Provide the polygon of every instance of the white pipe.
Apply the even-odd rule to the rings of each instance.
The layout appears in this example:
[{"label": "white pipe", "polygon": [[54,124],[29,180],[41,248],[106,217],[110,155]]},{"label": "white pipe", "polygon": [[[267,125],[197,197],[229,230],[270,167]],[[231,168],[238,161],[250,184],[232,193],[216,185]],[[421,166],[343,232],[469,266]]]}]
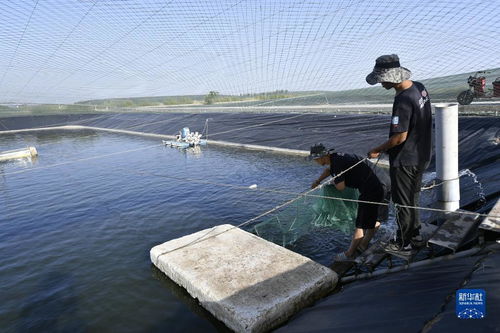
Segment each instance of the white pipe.
[{"label": "white pipe", "polygon": [[443,182],[438,193],[438,199],[443,209],[452,211],[457,210],[460,206],[460,188],[459,179],[458,156],[458,104],[455,103],[451,104],[441,103],[443,104],[435,104],[435,142],[436,164],[436,176],[439,182]]},{"label": "white pipe", "polygon": [[27,158],[28,157],[33,158],[37,156],[38,155],[37,151],[35,147],[26,147],[28,148],[24,148],[20,149],[0,152],[0,161],[5,161],[15,159]]},{"label": "white pipe", "polygon": [[[171,135],[167,135],[132,131],[116,129],[112,129],[77,125],[66,125],[62,126],[58,126],[41,128],[35,128],[15,130],[10,130],[0,131],[0,135],[5,134],[13,134],[26,132],[30,132],[54,130],[81,130],[86,129],[100,131],[105,131],[115,133],[119,133],[151,137],[156,137],[166,139],[175,139],[175,136]],[[254,145],[212,140],[207,141],[208,144],[255,150],[269,151],[294,155],[305,156],[309,155],[309,150],[303,150],[283,148],[268,146]],[[370,159],[370,161],[382,167],[389,167],[389,162],[385,160]]]}]

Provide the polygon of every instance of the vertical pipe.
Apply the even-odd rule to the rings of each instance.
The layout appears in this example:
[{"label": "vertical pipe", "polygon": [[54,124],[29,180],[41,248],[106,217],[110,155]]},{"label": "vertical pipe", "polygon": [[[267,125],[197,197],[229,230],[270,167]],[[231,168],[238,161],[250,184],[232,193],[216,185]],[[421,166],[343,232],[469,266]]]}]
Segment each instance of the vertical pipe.
[{"label": "vertical pipe", "polygon": [[436,177],[439,182],[443,182],[438,191],[438,199],[443,209],[454,211],[459,208],[460,194],[460,188],[458,176],[458,106],[456,103],[450,104],[443,103],[441,104],[435,104],[435,140],[436,162]]}]

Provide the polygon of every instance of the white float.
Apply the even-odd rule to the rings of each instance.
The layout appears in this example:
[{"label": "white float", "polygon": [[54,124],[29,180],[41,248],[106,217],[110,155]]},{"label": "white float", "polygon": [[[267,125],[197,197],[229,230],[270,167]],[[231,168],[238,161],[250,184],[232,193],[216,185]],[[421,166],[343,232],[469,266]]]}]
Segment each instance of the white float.
[{"label": "white float", "polygon": [[0,152],[0,161],[4,161],[23,158],[30,158],[35,157],[38,155],[37,151],[35,147],[26,147],[28,148],[24,148],[20,149]]},{"label": "white float", "polygon": [[278,326],[295,313],[331,291],[336,285],[338,278],[335,272],[307,258],[231,225],[224,224],[177,239],[172,240],[152,248],[150,252],[151,261],[172,280],[187,290],[191,296],[199,300],[200,304],[226,325],[237,332],[259,332],[268,331]]}]

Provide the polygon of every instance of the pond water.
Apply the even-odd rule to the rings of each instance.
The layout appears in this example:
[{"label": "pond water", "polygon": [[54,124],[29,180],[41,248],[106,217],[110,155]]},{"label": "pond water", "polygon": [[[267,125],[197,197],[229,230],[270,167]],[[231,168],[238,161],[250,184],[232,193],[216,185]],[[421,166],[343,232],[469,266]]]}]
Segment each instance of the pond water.
[{"label": "pond water", "polygon": [[[0,325],[3,331],[131,331],[208,331],[224,328],[151,265],[149,251],[154,245],[213,226],[226,223],[237,225],[295,196],[245,189],[252,184],[294,192],[303,192],[321,172],[321,167],[297,157],[274,153],[220,148],[207,146],[198,151],[183,151],[165,147],[156,139],[88,131],[52,131],[33,134],[2,135],[0,151],[32,145],[38,149],[39,157],[33,160],[18,160],[0,164],[0,207],[2,214],[0,225],[0,288],[1,292]],[[322,228],[306,240],[290,246],[293,250],[328,265],[332,254],[348,244],[349,236],[334,228]],[[219,186],[215,183],[239,185],[243,188]]]}]

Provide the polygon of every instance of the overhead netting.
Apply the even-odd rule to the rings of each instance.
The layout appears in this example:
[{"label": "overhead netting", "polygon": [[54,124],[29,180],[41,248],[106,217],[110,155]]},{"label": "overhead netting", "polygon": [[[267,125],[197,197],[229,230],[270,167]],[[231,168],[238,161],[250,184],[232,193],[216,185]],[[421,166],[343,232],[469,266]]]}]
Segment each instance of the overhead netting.
[{"label": "overhead netting", "polygon": [[[323,111],[322,106],[334,111],[339,104],[368,105],[392,102],[392,93],[378,87],[370,88],[365,79],[379,55],[397,53],[402,65],[412,71],[413,79],[425,82],[432,100],[455,100],[458,93],[467,88],[467,77],[477,71],[486,71],[484,99],[492,97],[491,84],[500,74],[500,20],[500,6],[494,1],[450,0],[446,1],[354,0],[322,1],[298,0],[219,0],[212,1],[139,0],[2,0],[0,6],[0,116],[13,115],[80,112],[101,114],[109,111],[179,111],[210,112],[231,111]],[[254,227],[255,232],[288,244],[310,227],[330,227],[345,230],[351,229],[355,206],[336,200],[301,198]],[[158,121],[149,125],[139,113],[128,130],[157,127]],[[229,131],[257,126],[231,123],[232,127],[212,134],[218,139]],[[344,138],[363,132],[355,121]],[[300,136],[298,131],[285,134],[295,140]],[[298,130],[304,129],[303,119],[297,118]],[[334,195],[332,188],[326,186],[324,195]],[[374,124],[364,124],[364,139],[368,138],[366,127]],[[259,144],[270,144],[266,137]],[[3,130],[10,128],[0,121]],[[500,104],[484,107],[490,110]],[[320,131],[315,124],[311,131]],[[489,140],[496,143],[496,135]],[[246,136],[239,141],[250,141]],[[342,192],[353,197],[355,193]]]},{"label": "overhead netting", "polygon": [[[89,104],[101,111],[112,105],[138,107],[155,103],[162,105],[211,102],[220,102],[239,101],[237,105],[243,108],[253,106],[333,104],[341,102],[368,102],[389,96],[381,89],[362,93],[356,90],[340,94],[335,92],[368,87],[364,78],[373,68],[375,58],[382,54],[397,53],[400,57],[402,65],[410,69],[418,80],[428,79],[431,95],[454,98],[457,92],[466,88],[467,73],[489,69],[487,86],[499,75],[500,17],[498,2],[459,0],[437,1],[357,0],[321,1],[297,0],[234,0],[204,1],[130,0],[36,0],[30,1],[2,0],[0,7],[0,104],[47,103],[57,104],[60,112],[67,110],[58,104]],[[121,98],[103,107],[97,99]],[[154,101],[134,100],[139,96],[160,97]]]}]

